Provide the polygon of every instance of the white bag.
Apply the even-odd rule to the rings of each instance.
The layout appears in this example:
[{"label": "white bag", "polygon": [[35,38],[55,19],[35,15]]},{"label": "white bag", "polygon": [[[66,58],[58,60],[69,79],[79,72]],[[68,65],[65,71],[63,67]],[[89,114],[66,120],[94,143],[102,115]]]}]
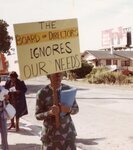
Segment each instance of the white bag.
[{"label": "white bag", "polygon": [[7,119],[11,119],[15,116],[16,112],[15,108],[9,103],[5,106],[5,108],[7,115]]}]

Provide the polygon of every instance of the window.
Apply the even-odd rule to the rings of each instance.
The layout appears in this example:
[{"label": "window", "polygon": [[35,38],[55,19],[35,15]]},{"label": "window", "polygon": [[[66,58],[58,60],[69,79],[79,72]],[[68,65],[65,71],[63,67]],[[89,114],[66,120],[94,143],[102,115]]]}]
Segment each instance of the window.
[{"label": "window", "polygon": [[111,65],[111,60],[109,59],[106,60],[106,65]]},{"label": "window", "polygon": [[130,61],[128,60],[126,61],[121,61],[121,66],[130,66]]},{"label": "window", "polygon": [[113,60],[113,65],[117,65],[118,61],[117,60]]}]

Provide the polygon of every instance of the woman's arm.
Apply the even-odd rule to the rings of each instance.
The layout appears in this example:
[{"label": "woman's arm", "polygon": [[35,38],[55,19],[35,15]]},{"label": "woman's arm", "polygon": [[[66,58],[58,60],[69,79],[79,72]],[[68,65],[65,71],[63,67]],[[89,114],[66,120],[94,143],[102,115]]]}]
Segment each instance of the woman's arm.
[{"label": "woman's arm", "polygon": [[36,102],[35,115],[37,120],[43,120],[47,118],[48,116],[48,111],[46,110],[45,101],[44,101],[46,97],[45,98],[46,93],[44,94],[43,95],[41,91],[40,90],[37,94],[36,98]]},{"label": "woman's arm", "polygon": [[79,107],[76,101],[77,100],[75,100],[72,107],[71,108],[70,114],[72,114],[73,115],[78,113],[79,111]]},{"label": "woman's arm", "polygon": [[72,114],[73,115],[78,113],[79,112],[79,108],[77,103],[76,100],[75,100],[72,106],[73,107],[71,107],[61,104],[60,105],[61,112],[68,113]]},{"label": "woman's arm", "polygon": [[21,81],[21,90],[24,94],[25,92],[26,94],[27,88],[24,81]]}]

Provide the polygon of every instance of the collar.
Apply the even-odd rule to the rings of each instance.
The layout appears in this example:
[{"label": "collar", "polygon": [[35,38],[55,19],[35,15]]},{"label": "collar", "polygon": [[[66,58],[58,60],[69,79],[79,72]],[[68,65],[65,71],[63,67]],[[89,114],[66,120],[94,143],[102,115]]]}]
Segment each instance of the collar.
[{"label": "collar", "polygon": [[[63,85],[61,84],[59,88],[58,87],[57,91],[61,90]],[[51,90],[53,90],[52,86],[51,85],[50,83],[49,85],[48,85]]]}]

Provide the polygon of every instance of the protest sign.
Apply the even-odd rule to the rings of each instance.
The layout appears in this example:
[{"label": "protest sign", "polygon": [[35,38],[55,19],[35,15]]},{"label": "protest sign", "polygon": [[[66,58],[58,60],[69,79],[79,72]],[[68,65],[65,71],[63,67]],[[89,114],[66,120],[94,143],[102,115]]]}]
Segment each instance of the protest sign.
[{"label": "protest sign", "polygon": [[59,72],[76,69],[81,67],[81,63],[79,43],[79,37],[77,19],[67,19],[63,20],[59,20],[39,22],[28,23],[14,24],[14,27],[16,43],[18,58],[20,74],[20,78],[24,80],[25,79],[27,79],[39,76],[46,75]]}]

